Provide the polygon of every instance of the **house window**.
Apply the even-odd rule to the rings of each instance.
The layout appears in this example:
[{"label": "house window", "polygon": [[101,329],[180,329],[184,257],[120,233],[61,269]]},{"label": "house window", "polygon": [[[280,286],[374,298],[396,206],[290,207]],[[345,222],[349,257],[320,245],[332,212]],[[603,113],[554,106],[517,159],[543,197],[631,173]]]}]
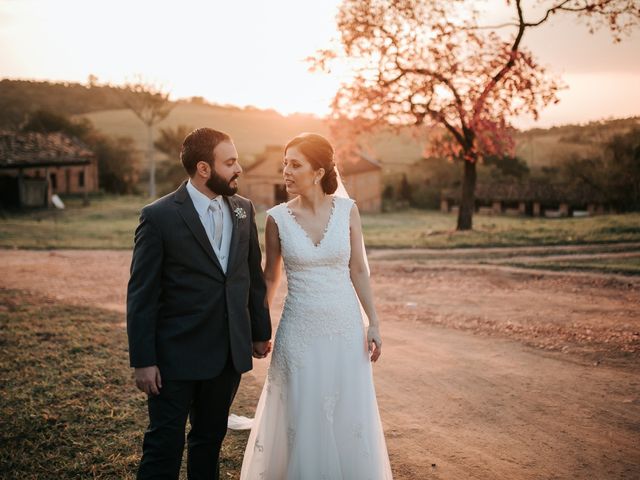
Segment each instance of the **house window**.
[{"label": "house window", "polygon": [[84,187],[85,185],[85,173],[84,171],[80,171],[78,175],[78,186],[80,187]]},{"label": "house window", "polygon": [[51,173],[49,178],[50,178],[51,187],[53,191],[57,190],[57,177],[55,173]]}]

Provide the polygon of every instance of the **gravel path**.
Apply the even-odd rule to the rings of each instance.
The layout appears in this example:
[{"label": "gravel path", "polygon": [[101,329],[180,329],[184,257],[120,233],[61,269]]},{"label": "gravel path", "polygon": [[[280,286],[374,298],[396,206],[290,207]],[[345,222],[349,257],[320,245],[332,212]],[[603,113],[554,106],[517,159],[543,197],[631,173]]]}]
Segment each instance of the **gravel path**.
[{"label": "gravel path", "polygon": [[[640,478],[640,318],[640,280],[611,275],[550,273],[487,265],[419,265],[410,259],[384,260],[385,256],[373,251],[371,258],[373,287],[382,323],[384,354],[374,369],[380,408],[396,479],[635,479]],[[130,253],[119,251],[40,251],[0,250],[0,287],[26,289],[68,302],[102,307],[123,312]],[[243,386],[257,402],[268,361],[258,361],[253,372],[244,377]],[[277,320],[282,300],[282,291],[272,311]],[[513,254],[529,255],[531,248]]]}]

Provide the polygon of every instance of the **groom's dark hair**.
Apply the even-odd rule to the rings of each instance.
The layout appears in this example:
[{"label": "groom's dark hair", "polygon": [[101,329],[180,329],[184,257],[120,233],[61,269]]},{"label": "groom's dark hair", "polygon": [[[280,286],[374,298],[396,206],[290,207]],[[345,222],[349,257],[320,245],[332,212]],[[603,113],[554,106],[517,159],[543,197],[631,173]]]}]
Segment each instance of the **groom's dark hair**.
[{"label": "groom's dark hair", "polygon": [[190,177],[194,175],[196,171],[196,166],[198,162],[203,161],[208,163],[213,167],[214,156],[213,151],[218,144],[224,141],[231,141],[231,137],[228,134],[209,128],[204,127],[191,131],[184,140],[182,146],[180,154],[180,158],[183,165]]}]

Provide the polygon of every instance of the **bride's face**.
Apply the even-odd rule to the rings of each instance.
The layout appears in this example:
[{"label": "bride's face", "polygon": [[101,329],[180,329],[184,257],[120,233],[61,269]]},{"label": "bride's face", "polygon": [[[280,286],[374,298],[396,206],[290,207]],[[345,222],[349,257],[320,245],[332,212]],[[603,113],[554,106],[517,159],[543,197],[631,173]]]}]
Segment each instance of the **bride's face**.
[{"label": "bride's face", "polygon": [[283,177],[285,181],[286,190],[289,194],[296,195],[306,192],[314,188],[319,188],[319,184],[315,183],[322,177],[322,169],[314,170],[311,164],[304,155],[295,147],[291,147],[286,151],[283,163]]}]

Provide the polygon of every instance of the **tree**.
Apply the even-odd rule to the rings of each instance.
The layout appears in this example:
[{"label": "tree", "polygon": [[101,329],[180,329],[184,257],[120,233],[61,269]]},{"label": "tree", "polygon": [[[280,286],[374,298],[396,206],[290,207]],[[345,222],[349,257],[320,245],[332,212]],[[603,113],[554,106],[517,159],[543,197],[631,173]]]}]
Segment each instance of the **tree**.
[{"label": "tree", "polygon": [[28,119],[22,127],[22,130],[26,132],[37,132],[41,133],[62,132],[70,136],[81,139],[87,135],[93,128],[92,124],[88,119],[84,118],[78,121],[72,121],[62,115],[43,109],[39,109],[29,115]]},{"label": "tree", "polygon": [[149,196],[153,198],[156,196],[156,167],[153,152],[153,127],[168,116],[175,105],[169,101],[169,93],[163,91],[162,87],[150,83],[138,78],[134,83],[127,83],[123,92],[123,100],[125,104],[147,127],[147,156],[150,170],[149,181]]},{"label": "tree", "polygon": [[119,137],[113,138],[105,136],[94,131],[88,138],[88,143],[96,155],[98,160],[98,164],[101,187],[108,192],[120,194],[131,194],[136,193],[136,185],[139,179],[138,162],[134,140],[129,137]]},{"label": "tree", "polygon": [[400,199],[410,204],[412,200],[411,186],[408,181],[407,175],[403,173],[401,180],[399,189],[399,193]]},{"label": "tree", "polygon": [[520,158],[507,155],[501,156],[488,156],[484,158],[484,164],[490,167],[492,166],[496,169],[493,176],[497,179],[504,178],[516,179],[520,180],[526,177],[531,172],[526,162]]},{"label": "tree", "polygon": [[60,132],[76,138],[85,143],[96,156],[101,188],[108,192],[121,194],[134,193],[136,184],[138,180],[138,163],[133,139],[129,137],[121,137],[113,138],[105,136],[96,130],[88,118],[73,121],[62,115],[45,110],[39,110],[30,115],[22,130],[43,133]]},{"label": "tree", "polygon": [[194,128],[190,126],[181,124],[174,128],[171,127],[160,129],[160,134],[158,139],[154,143],[154,148],[165,154],[170,159],[175,160],[179,159],[183,142],[186,137]]},{"label": "tree", "polygon": [[[640,23],[640,0],[538,0],[539,16],[532,20],[523,10],[522,0],[504,0],[514,11],[515,20],[504,25],[482,26],[472,0],[343,0],[337,16],[340,45],[331,49],[319,51],[311,60],[314,68],[326,70],[337,57],[344,56],[353,69],[353,77],[341,86],[333,101],[333,121],[338,125],[349,123],[353,132],[358,133],[381,127],[416,125],[438,126],[445,133],[429,142],[433,154],[463,161],[462,197],[457,222],[457,230],[471,230],[475,199],[476,164],[483,156],[513,154],[511,118],[521,114],[530,114],[537,118],[539,110],[558,101],[557,92],[561,85],[540,66],[522,44],[524,31],[543,25],[554,15],[571,14],[587,22],[591,30],[604,26],[608,27],[616,41]],[[506,28],[514,28],[506,40],[498,32]]]},{"label": "tree", "polygon": [[630,211],[640,211],[640,128],[636,127],[625,133],[615,135],[604,142],[602,154],[591,158],[573,158],[564,164],[561,172],[570,188],[578,189],[586,187],[598,193],[603,200],[617,211],[623,212]]},{"label": "tree", "polygon": [[155,149],[167,155],[168,161],[163,169],[159,173],[160,181],[168,184],[169,189],[172,189],[184,179],[186,174],[184,168],[181,164],[180,160],[180,151],[185,138],[194,128],[186,125],[179,125],[174,129],[168,128],[161,129],[159,137],[154,143]]}]

